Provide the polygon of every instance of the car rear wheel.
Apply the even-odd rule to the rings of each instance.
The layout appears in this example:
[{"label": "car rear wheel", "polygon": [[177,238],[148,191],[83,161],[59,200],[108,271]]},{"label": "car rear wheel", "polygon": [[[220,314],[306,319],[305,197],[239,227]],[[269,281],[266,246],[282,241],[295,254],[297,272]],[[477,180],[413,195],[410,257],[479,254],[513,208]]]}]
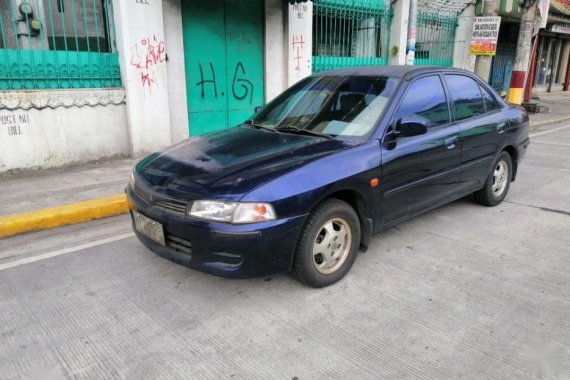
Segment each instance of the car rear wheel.
[{"label": "car rear wheel", "polygon": [[488,177],[484,187],[480,190],[474,193],[475,199],[479,204],[490,206],[495,206],[501,203],[507,195],[510,186],[512,175],[512,161],[510,156],[507,152],[503,151],[496,160]]},{"label": "car rear wheel", "polygon": [[359,248],[361,232],[359,219],[354,209],[346,202],[336,199],[328,199],[317,206],[310,215],[302,231],[298,242],[294,265],[295,271],[300,281],[309,286],[317,288],[328,286],[342,279],[354,264]]}]

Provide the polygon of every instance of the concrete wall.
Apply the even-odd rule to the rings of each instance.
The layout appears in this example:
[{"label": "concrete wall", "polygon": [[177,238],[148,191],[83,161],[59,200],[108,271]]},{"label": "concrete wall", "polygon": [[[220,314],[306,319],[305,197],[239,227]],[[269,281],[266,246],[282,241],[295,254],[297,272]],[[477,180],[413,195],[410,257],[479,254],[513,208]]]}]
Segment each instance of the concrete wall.
[{"label": "concrete wall", "polygon": [[170,144],[172,140],[170,118],[166,51],[171,51],[165,42],[165,33],[163,13],[163,2],[159,0],[144,2],[113,0],[114,19],[117,36],[121,69],[121,76],[127,95],[127,112],[131,150],[131,154],[137,155],[158,150]]},{"label": "concrete wall", "polygon": [[181,0],[163,0],[163,10],[165,34],[165,43],[167,48],[168,60],[166,65],[167,69],[168,85],[169,111],[171,127],[171,138],[173,143],[186,139],[189,135],[188,111],[184,53],[183,38],[183,29],[181,7]]},{"label": "concrete wall", "polygon": [[[392,65],[405,65],[408,25],[410,0],[397,0],[392,4],[394,13],[390,33],[389,56],[389,63]],[[392,53],[392,48],[397,46],[398,51],[394,56]]]},{"label": "concrete wall", "polygon": [[475,65],[475,56],[471,56],[468,54],[470,45],[473,26],[473,19],[475,15],[475,5],[471,4],[465,8],[458,18],[458,24],[455,35],[453,61],[453,67],[461,68],[473,72]]},{"label": "concrete wall", "polygon": [[265,0],[265,7],[265,92],[266,102],[269,102],[282,92],[288,87],[287,80],[287,49],[288,49],[286,24],[287,20],[286,9],[282,0]]},{"label": "concrete wall", "polygon": [[126,118],[125,94],[122,89],[112,90],[106,89],[96,90],[23,91],[0,92],[0,175],[21,170],[64,166],[116,156],[129,154],[129,147]]}]

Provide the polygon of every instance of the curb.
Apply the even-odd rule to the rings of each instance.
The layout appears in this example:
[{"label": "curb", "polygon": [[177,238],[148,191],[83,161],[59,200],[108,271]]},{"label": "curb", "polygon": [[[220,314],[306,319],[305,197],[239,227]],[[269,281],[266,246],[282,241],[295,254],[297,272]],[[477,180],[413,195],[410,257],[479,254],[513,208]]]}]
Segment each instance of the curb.
[{"label": "curb", "polygon": [[530,122],[530,127],[535,129],[540,127],[561,123],[566,121],[570,121],[570,117],[569,116],[565,116],[557,119],[549,120],[541,122]]},{"label": "curb", "polygon": [[0,216],[0,238],[11,236],[22,233],[54,228],[60,227],[66,225],[75,224],[108,217],[122,214],[130,212],[128,206],[125,193],[112,196],[91,200],[23,213],[5,216]]}]

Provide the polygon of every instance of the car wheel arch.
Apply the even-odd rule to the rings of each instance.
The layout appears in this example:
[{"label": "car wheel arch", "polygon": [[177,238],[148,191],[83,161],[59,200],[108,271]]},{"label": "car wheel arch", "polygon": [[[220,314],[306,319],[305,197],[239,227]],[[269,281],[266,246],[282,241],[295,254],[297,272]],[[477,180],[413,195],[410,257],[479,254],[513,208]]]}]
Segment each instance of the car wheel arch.
[{"label": "car wheel arch", "polygon": [[499,154],[503,151],[505,151],[510,155],[512,163],[512,170],[511,181],[515,182],[514,181],[516,177],[518,166],[518,153],[516,149],[513,145],[507,145],[507,146],[503,148]]},{"label": "car wheel arch", "polygon": [[366,203],[365,198],[360,192],[354,189],[345,188],[347,189],[336,189],[328,193],[322,197],[315,203],[311,209],[312,210],[319,204],[328,199],[339,199],[349,204],[355,211],[360,221],[361,233],[360,251],[366,251],[372,234],[373,226],[372,218],[367,211],[369,208]]}]

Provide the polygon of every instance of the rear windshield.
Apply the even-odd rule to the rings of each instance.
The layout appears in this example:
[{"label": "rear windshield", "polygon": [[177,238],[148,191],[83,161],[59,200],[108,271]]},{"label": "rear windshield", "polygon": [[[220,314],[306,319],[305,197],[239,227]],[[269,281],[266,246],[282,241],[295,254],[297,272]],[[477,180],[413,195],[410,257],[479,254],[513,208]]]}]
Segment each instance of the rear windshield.
[{"label": "rear windshield", "polygon": [[256,124],[271,128],[295,127],[333,136],[363,136],[370,132],[374,127],[385,107],[399,80],[387,77],[353,76],[344,77],[338,76],[318,76],[309,78],[292,87],[268,105],[253,117],[252,121]]}]

